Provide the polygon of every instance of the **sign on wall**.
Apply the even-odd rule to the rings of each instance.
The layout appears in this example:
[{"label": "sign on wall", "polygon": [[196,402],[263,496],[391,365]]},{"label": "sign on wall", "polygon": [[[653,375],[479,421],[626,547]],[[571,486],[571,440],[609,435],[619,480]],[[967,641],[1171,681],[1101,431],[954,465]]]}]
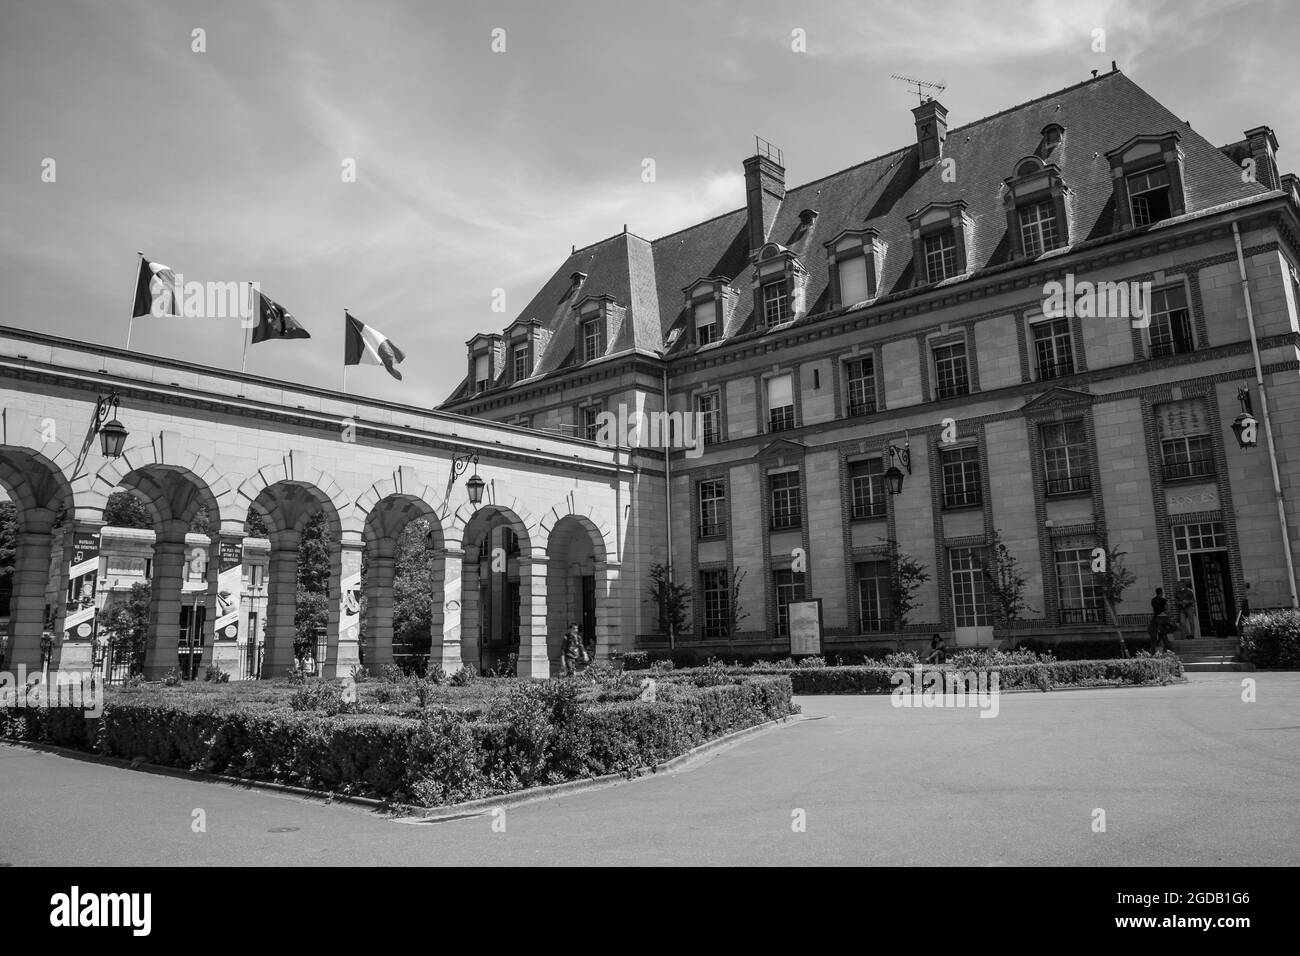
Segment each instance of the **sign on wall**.
[{"label": "sign on wall", "polygon": [[791,648],[791,655],[821,654],[822,640],[821,599],[815,599],[801,602],[792,602],[787,605]]},{"label": "sign on wall", "polygon": [[74,538],[68,579],[67,608],[65,619],[65,640],[89,640],[94,636],[95,620],[95,595],[99,566],[100,543],[98,533],[78,532]]},{"label": "sign on wall", "polygon": [[214,628],[215,639],[231,641],[238,639],[242,581],[242,546],[240,542],[223,540],[220,544],[219,569],[217,588],[217,616]]}]

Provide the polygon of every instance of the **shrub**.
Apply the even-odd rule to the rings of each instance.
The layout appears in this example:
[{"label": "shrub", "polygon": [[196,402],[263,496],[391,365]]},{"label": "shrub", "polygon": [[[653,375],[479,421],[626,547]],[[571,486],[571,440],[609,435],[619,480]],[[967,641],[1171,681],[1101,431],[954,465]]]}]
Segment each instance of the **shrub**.
[{"label": "shrub", "polygon": [[167,686],[175,686],[180,684],[182,680],[182,676],[178,668],[173,667],[164,674],[163,683]]},{"label": "shrub", "polygon": [[435,685],[440,686],[449,683],[449,677],[444,668],[439,664],[430,661],[426,664],[425,673],[425,679]]},{"label": "shrub", "polygon": [[797,666],[801,668],[823,668],[827,666],[825,659],[820,656],[808,656],[799,659]]},{"label": "shrub", "polygon": [[581,673],[581,677],[604,689],[615,689],[633,687],[639,685],[639,679],[631,674],[624,672],[605,662],[597,662],[592,664]]},{"label": "shrub", "polygon": [[350,673],[353,683],[358,684],[365,683],[370,680],[370,676],[366,667],[359,665],[352,667]]},{"label": "shrub", "polygon": [[729,668],[720,660],[712,659],[702,667],[692,670],[689,674],[689,678],[695,687],[712,687],[735,683],[737,679],[732,676]]},{"label": "shrub", "polygon": [[454,711],[438,709],[431,712],[411,738],[407,758],[407,773],[404,782],[405,789],[418,804],[430,806],[473,799],[486,795],[488,788],[483,775],[485,756],[471,722]]},{"label": "shrub", "polygon": [[919,657],[912,651],[889,651],[883,655],[883,666],[892,669],[910,669],[920,662]]},{"label": "shrub", "polygon": [[1254,613],[1245,620],[1243,633],[1239,641],[1241,658],[1262,668],[1294,668],[1300,666],[1300,611],[1293,609],[1280,610]]},{"label": "shrub", "polygon": [[674,662],[670,659],[661,659],[653,662],[650,667],[651,671],[656,674],[662,674],[670,672],[674,669]]},{"label": "shrub", "polygon": [[229,674],[214,663],[208,665],[205,671],[204,678],[204,682],[211,682],[224,683],[229,682]]},{"label": "shrub", "polygon": [[321,679],[313,679],[303,683],[290,699],[290,708],[295,711],[318,711],[331,717],[355,709],[355,705],[345,702],[341,688],[332,681]]},{"label": "shrub", "polygon": [[650,664],[648,652],[642,651],[631,651],[623,654],[622,659],[622,665],[624,670],[644,670],[649,668]]},{"label": "shrub", "polygon": [[394,663],[386,664],[381,667],[379,676],[381,681],[391,684],[401,684],[404,680],[406,676],[401,667]]},{"label": "shrub", "polygon": [[451,685],[459,687],[468,686],[474,683],[477,677],[475,669],[472,664],[462,664],[461,668],[451,675],[449,682]]}]

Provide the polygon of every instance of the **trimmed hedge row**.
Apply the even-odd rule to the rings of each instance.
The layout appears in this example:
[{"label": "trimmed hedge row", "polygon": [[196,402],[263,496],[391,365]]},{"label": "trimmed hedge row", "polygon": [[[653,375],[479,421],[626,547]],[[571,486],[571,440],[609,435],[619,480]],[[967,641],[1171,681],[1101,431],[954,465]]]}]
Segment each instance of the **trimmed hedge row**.
[{"label": "trimmed hedge row", "polygon": [[163,765],[431,805],[437,805],[612,772],[631,772],[681,754],[720,735],[797,712],[788,676],[744,676],[731,684],[707,687],[665,685],[655,702],[634,701],[582,707],[572,681],[522,684],[480,720],[448,709],[433,709],[424,721],[362,714],[326,715],[280,709],[177,706],[175,701],[110,700],[101,718],[87,718],[79,709],[59,708],[0,711],[0,736],[55,744]]},{"label": "trimmed hedge row", "polygon": [[1277,611],[1258,612],[1246,618],[1239,644],[1242,659],[1261,668],[1300,668],[1300,611],[1293,609],[1282,609]]},{"label": "trimmed hedge row", "polygon": [[[1046,691],[1054,688],[1122,684],[1165,684],[1183,679],[1182,663],[1175,656],[1103,660],[1062,661],[1000,666],[993,668],[962,668],[960,672],[997,671],[1000,690],[1034,688]],[[798,668],[789,670],[744,669],[746,674],[777,675],[789,676],[795,694],[889,694],[898,686],[891,678],[899,670],[875,665],[841,667]],[[957,671],[951,667],[926,667],[922,670]],[[688,677],[690,672],[679,672]]]}]

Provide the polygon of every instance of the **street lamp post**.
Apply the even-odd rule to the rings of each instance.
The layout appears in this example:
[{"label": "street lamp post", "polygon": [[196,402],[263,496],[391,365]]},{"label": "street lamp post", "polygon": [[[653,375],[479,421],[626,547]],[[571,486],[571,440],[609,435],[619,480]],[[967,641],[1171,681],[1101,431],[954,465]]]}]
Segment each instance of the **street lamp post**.
[{"label": "street lamp post", "polygon": [[894,495],[900,494],[904,480],[904,471],[897,466],[901,464],[906,470],[906,475],[911,475],[910,441],[906,432],[904,445],[900,447],[891,443],[888,447],[888,454],[890,465],[884,476],[889,494]]},{"label": "street lamp post", "polygon": [[1243,386],[1238,389],[1237,395],[1242,411],[1236,418],[1231,427],[1241,449],[1252,449],[1257,446],[1258,438],[1257,434],[1258,422],[1254,417],[1249,387]]},{"label": "street lamp post", "polygon": [[92,419],[73,471],[74,477],[79,475],[89,453],[90,448],[96,435],[100,437],[101,451],[105,458],[121,458],[129,432],[114,416],[110,421],[109,416],[114,415],[119,408],[119,394],[113,391],[106,396],[97,396],[96,406],[92,415]]}]

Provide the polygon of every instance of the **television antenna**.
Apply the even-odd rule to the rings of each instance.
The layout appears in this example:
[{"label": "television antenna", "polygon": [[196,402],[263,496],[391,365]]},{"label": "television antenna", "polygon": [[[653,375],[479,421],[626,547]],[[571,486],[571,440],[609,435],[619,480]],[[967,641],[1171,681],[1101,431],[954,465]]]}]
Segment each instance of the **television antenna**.
[{"label": "television antenna", "polygon": [[[921,104],[932,99],[946,89],[946,82],[930,82],[895,73],[890,75],[892,79],[901,80],[917,88],[913,91],[918,94],[918,99]],[[934,90],[933,94],[924,93],[925,88]]]}]

